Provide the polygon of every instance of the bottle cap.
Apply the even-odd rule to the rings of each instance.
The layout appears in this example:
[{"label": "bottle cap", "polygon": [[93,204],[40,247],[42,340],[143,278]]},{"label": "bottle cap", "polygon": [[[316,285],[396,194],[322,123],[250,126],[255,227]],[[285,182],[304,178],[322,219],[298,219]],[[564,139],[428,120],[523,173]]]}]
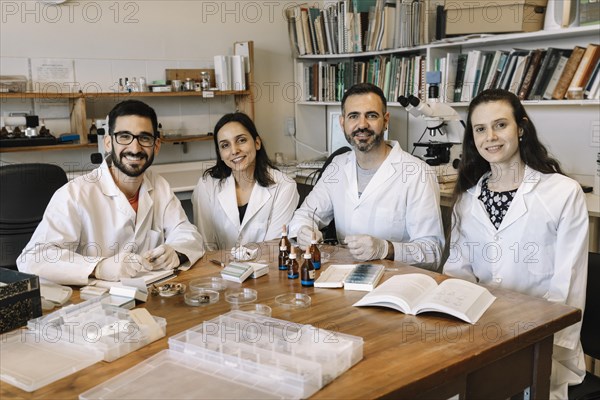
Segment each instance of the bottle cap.
[{"label": "bottle cap", "polygon": [[282,236],[287,236],[287,226],[284,224],[282,227]]},{"label": "bottle cap", "polygon": [[282,239],[280,245],[280,250],[286,250],[287,248],[286,244],[285,246],[285,241],[286,240]]},{"label": "bottle cap", "polygon": [[292,246],[290,251],[289,258],[293,259],[297,259],[296,258],[295,248]]},{"label": "bottle cap", "polygon": [[304,254],[304,258],[306,259],[310,259],[311,257],[310,248],[308,245]]}]

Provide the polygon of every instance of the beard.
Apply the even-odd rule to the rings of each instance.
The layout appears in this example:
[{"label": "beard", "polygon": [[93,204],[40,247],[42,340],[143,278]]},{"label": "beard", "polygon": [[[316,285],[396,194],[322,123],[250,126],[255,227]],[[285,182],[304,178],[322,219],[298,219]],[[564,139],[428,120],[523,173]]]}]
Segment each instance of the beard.
[{"label": "beard", "polygon": [[[351,146],[359,151],[364,152],[368,152],[375,147],[380,145],[383,141],[384,131],[377,133],[372,130],[364,128],[365,129],[358,129],[354,130],[351,134],[344,133],[345,137],[347,141]],[[360,133],[368,133],[369,135],[366,139],[362,139],[357,141],[353,139]]]},{"label": "beard", "polygon": [[[139,177],[150,167],[153,162],[154,158],[154,151],[149,158],[145,152],[134,153],[126,151],[122,151],[118,157],[113,147],[110,154],[112,160],[112,164],[119,170],[127,176],[132,177]],[[139,166],[132,166],[125,164],[122,160],[125,156],[130,156],[139,157],[143,160],[146,160],[146,162]]]}]

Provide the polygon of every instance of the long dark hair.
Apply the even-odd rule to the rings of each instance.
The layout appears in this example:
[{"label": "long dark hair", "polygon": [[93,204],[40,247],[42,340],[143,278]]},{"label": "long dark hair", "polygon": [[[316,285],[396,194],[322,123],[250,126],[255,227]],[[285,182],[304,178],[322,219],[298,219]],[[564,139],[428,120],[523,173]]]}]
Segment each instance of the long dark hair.
[{"label": "long dark hair", "polygon": [[455,199],[471,187],[475,185],[484,174],[491,170],[490,164],[478,152],[474,140],[472,121],[472,114],[479,105],[492,102],[503,101],[510,105],[513,111],[513,115],[518,127],[523,133],[519,142],[519,151],[521,159],[525,164],[533,169],[543,173],[555,173],[564,174],[558,161],[550,156],[546,148],[539,140],[535,126],[528,116],[524,107],[516,95],[508,91],[500,89],[489,89],[482,92],[473,99],[469,106],[466,126],[464,134],[461,159],[458,170],[458,178],[454,193]]},{"label": "long dark hair", "polygon": [[[215,125],[213,138],[217,157],[217,161],[216,165],[206,170],[203,175],[204,177],[209,176],[213,178],[218,179],[222,182],[231,175],[232,171],[221,158],[218,145],[218,133],[223,126],[231,122],[236,122],[241,124],[250,134],[255,142],[260,137],[254,124],[248,115],[240,112],[225,114]],[[275,182],[269,171],[269,167],[273,169],[277,169],[269,158],[265,149],[264,142],[261,141],[260,149],[256,150],[256,155],[254,173],[254,178],[257,183],[263,187],[267,187],[274,184]]]}]

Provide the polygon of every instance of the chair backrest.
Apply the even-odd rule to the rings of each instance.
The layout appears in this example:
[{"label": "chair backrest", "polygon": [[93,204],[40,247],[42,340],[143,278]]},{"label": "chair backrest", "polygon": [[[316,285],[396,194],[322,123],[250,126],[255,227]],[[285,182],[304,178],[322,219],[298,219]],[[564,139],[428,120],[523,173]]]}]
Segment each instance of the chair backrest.
[{"label": "chair backrest", "polygon": [[584,353],[596,359],[600,359],[600,253],[594,253],[590,252],[588,260],[588,272],[586,296],[586,302],[582,325],[581,336],[581,340]]},{"label": "chair backrest", "polygon": [[322,176],[324,171],[331,163],[336,156],[343,154],[347,152],[351,151],[351,148],[347,146],[343,146],[332,153],[326,160],[321,168],[317,173],[317,175],[315,183],[319,181]]},{"label": "chair backrest", "polygon": [[43,216],[45,209],[56,190],[67,183],[68,179],[64,170],[58,166],[50,164],[34,163],[23,163],[0,166],[0,267],[15,268],[17,258],[29,240]]}]

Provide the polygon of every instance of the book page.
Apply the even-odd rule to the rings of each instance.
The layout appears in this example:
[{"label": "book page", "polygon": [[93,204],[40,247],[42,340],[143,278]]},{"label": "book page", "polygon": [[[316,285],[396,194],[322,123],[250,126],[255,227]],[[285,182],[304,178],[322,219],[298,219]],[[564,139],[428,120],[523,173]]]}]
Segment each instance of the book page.
[{"label": "book page", "polygon": [[419,304],[419,300],[428,292],[432,291],[437,285],[436,281],[430,276],[423,274],[406,274],[404,275],[397,275],[390,278],[354,304],[355,306],[370,305],[377,305],[390,307],[409,314],[414,314],[415,305]]},{"label": "book page", "polygon": [[438,285],[436,289],[429,293],[420,301],[416,311],[418,312],[429,311],[440,311],[457,317],[471,323],[475,323],[496,298],[485,288],[470,282],[458,279],[448,279]]}]

